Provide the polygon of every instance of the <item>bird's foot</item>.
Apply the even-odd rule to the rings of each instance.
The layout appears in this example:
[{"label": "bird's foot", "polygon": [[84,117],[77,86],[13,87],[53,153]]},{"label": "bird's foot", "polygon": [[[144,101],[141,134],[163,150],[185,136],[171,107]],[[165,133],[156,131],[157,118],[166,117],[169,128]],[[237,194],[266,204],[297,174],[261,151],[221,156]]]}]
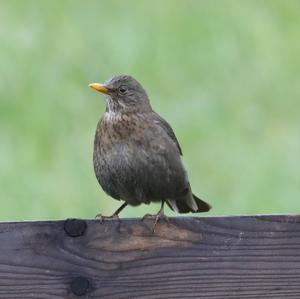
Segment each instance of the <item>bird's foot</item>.
[{"label": "bird's foot", "polygon": [[160,210],[158,213],[153,215],[154,214],[146,214],[142,217],[142,221],[143,221],[147,218],[154,219],[154,223],[152,228],[152,232],[155,233],[155,229],[158,222],[162,220],[163,220],[168,223],[170,223],[170,222],[169,218],[165,215],[163,210]]},{"label": "bird's foot", "polygon": [[118,220],[119,224],[120,223],[120,219],[118,215],[128,204],[125,202],[110,216],[104,216],[101,214],[97,214],[95,217],[95,218],[100,220],[100,224],[101,223],[106,219],[107,220],[113,219]]},{"label": "bird's foot", "polygon": [[158,222],[162,220],[163,220],[168,223],[170,223],[170,222],[169,218],[165,215],[164,211],[160,211],[156,214],[153,228],[153,232],[155,231],[155,227]]},{"label": "bird's foot", "polygon": [[152,219],[156,217],[158,215],[156,214],[152,214],[148,213],[146,214],[142,217],[141,221],[143,221],[148,218]]},{"label": "bird's foot", "polygon": [[99,223],[103,223],[105,219],[106,220],[118,220],[118,222],[120,222],[120,218],[119,218],[118,214],[114,214],[116,213],[112,214],[111,216],[104,216],[101,214],[97,214],[95,217],[95,219],[97,219],[101,222]]}]

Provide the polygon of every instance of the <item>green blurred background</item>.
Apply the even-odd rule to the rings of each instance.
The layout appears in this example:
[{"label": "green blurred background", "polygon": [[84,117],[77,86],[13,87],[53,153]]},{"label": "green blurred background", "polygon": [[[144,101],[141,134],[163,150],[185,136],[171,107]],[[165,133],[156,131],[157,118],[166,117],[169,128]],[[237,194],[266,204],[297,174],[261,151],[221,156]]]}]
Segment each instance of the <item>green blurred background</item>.
[{"label": "green blurred background", "polygon": [[[105,195],[95,179],[92,166],[92,152],[94,133],[98,119],[105,109],[103,97],[87,87],[89,82],[105,80],[116,74],[131,74],[141,82],[147,90],[155,110],[168,120],[174,129],[183,149],[183,158],[195,193],[212,204],[213,210],[206,215],[299,212],[300,208],[300,29],[300,1],[287,0],[251,1],[228,0],[220,1],[79,1],[53,0],[41,1],[1,0],[0,5],[0,220],[27,219],[54,219],[70,217],[92,218],[99,212],[110,214],[121,204]],[[125,209],[121,216],[140,216],[147,212],[156,212],[159,206],[153,205]]]}]

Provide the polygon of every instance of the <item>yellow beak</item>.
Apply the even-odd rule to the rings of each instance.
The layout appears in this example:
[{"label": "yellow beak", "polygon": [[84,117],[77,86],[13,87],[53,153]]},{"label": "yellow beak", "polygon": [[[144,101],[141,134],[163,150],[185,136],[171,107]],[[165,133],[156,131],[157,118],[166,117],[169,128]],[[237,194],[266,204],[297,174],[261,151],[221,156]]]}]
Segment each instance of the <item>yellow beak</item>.
[{"label": "yellow beak", "polygon": [[89,86],[90,87],[100,92],[107,94],[109,92],[108,88],[104,85],[99,83],[93,83],[89,84]]}]

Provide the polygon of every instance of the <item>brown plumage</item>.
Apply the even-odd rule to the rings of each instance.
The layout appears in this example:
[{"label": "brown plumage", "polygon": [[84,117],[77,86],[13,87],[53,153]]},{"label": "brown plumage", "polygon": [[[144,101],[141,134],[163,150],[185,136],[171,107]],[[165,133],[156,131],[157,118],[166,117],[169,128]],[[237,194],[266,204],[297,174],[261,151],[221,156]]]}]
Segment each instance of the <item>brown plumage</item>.
[{"label": "brown plumage", "polygon": [[187,174],[182,164],[180,156],[182,152],[180,146],[170,125],[161,117],[152,110],[147,94],[141,85],[130,76],[116,76],[104,84],[92,83],[91,87],[105,94],[107,108],[97,127],[94,144],[94,155],[93,159],[95,173],[99,183],[105,192],[115,199],[124,201],[123,205],[113,214],[117,215],[127,204],[134,206],[144,203],[162,201],[162,206],[159,215],[163,215],[163,202],[167,203],[171,209],[180,213],[192,213],[208,211],[211,206],[192,194]]}]

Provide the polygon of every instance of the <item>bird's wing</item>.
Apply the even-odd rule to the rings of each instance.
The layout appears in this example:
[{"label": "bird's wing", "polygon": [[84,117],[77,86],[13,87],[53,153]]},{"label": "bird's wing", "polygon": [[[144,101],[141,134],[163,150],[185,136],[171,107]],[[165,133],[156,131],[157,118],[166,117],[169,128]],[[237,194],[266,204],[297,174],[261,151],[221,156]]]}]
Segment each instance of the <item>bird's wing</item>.
[{"label": "bird's wing", "polygon": [[173,130],[169,124],[160,116],[157,113],[153,112],[153,116],[155,124],[159,125],[160,127],[164,129],[164,130],[167,134],[170,137],[177,147],[178,151],[179,151],[180,155],[182,155],[182,151],[178,141]]}]

